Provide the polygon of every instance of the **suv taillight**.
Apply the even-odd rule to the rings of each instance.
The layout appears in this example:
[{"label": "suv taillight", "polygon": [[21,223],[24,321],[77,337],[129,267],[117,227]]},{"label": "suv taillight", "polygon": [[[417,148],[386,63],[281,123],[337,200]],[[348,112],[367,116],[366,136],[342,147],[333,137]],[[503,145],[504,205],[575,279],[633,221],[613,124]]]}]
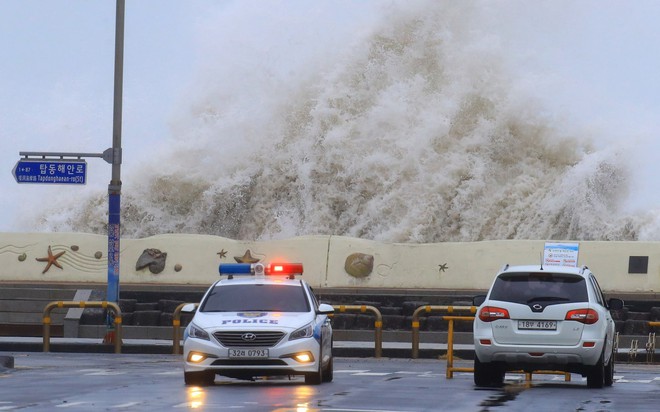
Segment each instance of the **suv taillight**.
[{"label": "suv taillight", "polygon": [[486,307],[481,308],[478,315],[481,321],[486,322],[491,322],[500,319],[510,319],[508,310],[503,308],[488,306],[484,306]]},{"label": "suv taillight", "polygon": [[575,310],[568,311],[566,315],[565,320],[570,320],[580,322],[586,324],[593,324],[597,322],[599,318],[598,314],[595,310],[591,309],[577,309]]}]

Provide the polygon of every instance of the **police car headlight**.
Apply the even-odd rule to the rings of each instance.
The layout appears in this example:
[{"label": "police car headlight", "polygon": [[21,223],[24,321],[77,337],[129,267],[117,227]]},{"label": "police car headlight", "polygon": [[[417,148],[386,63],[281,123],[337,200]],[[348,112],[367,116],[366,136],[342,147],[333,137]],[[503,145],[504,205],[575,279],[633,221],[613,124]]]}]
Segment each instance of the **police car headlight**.
[{"label": "police car headlight", "polygon": [[206,340],[210,340],[209,334],[200,328],[193,324],[190,324],[189,331],[189,337]]},{"label": "police car headlight", "polygon": [[312,336],[313,336],[313,327],[311,323],[309,324],[296,330],[297,331],[292,332],[289,338],[289,340],[294,340],[304,338],[308,338]]}]

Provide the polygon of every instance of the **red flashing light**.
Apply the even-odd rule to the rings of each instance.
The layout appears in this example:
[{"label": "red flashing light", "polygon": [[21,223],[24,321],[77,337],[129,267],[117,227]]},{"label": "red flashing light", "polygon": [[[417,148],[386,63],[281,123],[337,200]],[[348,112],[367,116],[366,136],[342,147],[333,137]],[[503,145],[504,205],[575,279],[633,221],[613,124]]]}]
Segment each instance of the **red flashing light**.
[{"label": "red flashing light", "polygon": [[266,266],[265,271],[265,275],[290,275],[290,276],[298,274],[302,275],[303,271],[303,267],[302,263],[271,263]]}]

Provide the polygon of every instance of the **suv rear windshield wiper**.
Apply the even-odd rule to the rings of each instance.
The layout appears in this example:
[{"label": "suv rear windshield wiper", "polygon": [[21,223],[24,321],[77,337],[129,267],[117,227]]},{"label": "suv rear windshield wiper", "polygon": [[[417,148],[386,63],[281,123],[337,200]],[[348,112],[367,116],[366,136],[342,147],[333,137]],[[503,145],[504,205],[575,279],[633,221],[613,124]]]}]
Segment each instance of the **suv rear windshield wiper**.
[{"label": "suv rear windshield wiper", "polygon": [[530,303],[542,301],[565,301],[570,303],[571,299],[563,297],[553,296],[543,296],[539,297],[535,297],[527,300],[526,303]]}]

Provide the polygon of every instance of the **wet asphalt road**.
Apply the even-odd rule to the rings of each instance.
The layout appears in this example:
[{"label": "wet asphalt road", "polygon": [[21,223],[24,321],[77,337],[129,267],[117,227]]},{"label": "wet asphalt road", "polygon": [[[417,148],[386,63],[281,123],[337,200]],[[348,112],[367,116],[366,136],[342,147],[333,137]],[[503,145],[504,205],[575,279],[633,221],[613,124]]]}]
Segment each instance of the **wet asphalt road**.
[{"label": "wet asphalt road", "polygon": [[[0,411],[163,411],[167,410],[296,411],[350,411],[361,412],[396,411],[657,411],[660,404],[660,365],[617,364],[613,388],[589,389],[579,375],[572,375],[570,382],[564,382],[564,375],[534,375],[532,382],[526,382],[524,375],[508,374],[505,387],[501,389],[475,389],[470,373],[454,373],[453,380],[445,377],[445,361],[426,359],[375,359],[335,358],[334,382],[318,386],[305,385],[302,378],[287,379],[283,378],[246,381],[217,378],[214,386],[201,388],[184,386],[181,357],[172,355],[32,353],[0,353],[14,358],[14,368],[0,367]],[[457,361],[454,366],[471,367],[471,362]]]}]

